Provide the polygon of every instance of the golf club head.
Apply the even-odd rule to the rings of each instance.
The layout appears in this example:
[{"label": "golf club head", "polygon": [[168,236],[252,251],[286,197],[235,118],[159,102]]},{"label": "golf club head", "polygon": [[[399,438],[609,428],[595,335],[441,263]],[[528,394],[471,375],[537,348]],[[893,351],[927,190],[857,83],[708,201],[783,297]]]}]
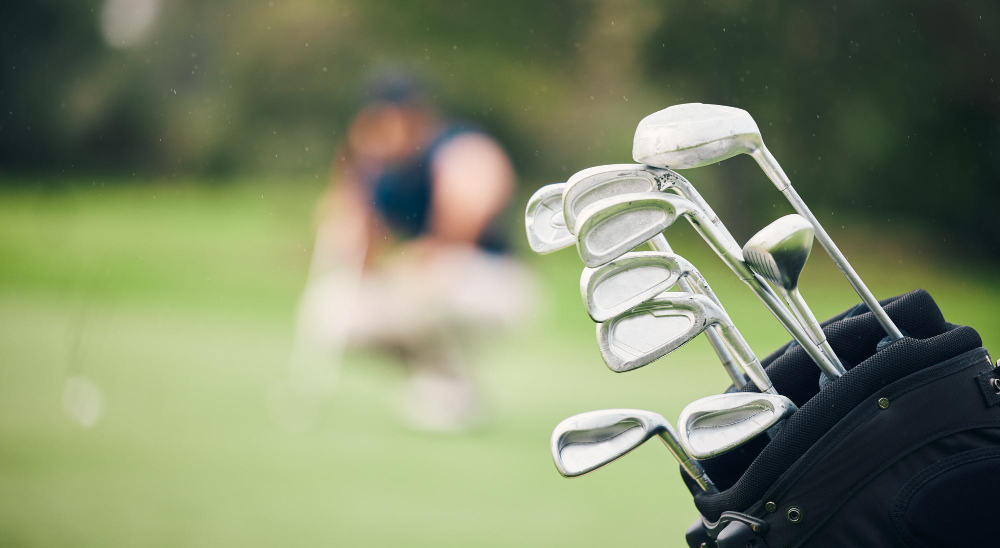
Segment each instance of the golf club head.
[{"label": "golf club head", "polygon": [[679,196],[658,192],[644,192],[640,193],[624,194],[599,200],[584,208],[577,220],[576,230],[578,251],[583,262],[589,267],[597,267],[617,258],[662,232],[676,221],[678,217],[694,209],[692,203]]},{"label": "golf club head", "polygon": [[696,337],[711,325],[718,323],[730,324],[729,318],[713,301],[704,295],[682,292],[663,293],[644,303],[597,326],[597,340],[602,357],[609,368],[616,372],[630,371],[648,364],[672,352]]},{"label": "golf club head", "polygon": [[691,103],[672,106],[647,116],[638,124],[633,141],[633,157],[635,161],[653,166],[675,169],[695,168],[721,161],[741,153],[753,152],[762,145],[761,134],[754,120],[747,111],[733,107],[696,103]]},{"label": "golf club head", "polygon": [[568,231],[562,210],[562,195],[567,183],[554,183],[542,187],[535,192],[528,201],[525,214],[525,221],[526,233],[530,248],[537,254],[547,254],[571,246],[575,241],[574,235]]},{"label": "golf club head", "polygon": [[697,400],[685,407],[680,415],[678,425],[682,445],[693,459],[702,460],[718,456],[735,448],[763,433],[795,412],[797,408],[791,400],[784,396],[773,394],[747,393],[736,392],[711,396]]},{"label": "golf club head", "polygon": [[797,287],[800,274],[809,256],[813,244],[814,228],[806,219],[797,214],[790,214],[776,220],[756,233],[743,247],[744,258],[750,267],[766,280],[787,290],[791,290]]},{"label": "golf club head", "polygon": [[575,477],[588,473],[621,457],[661,432],[669,431],[671,435],[676,436],[666,419],[660,415],[652,412],[634,409],[609,409],[586,412],[567,418],[558,424],[552,434],[550,444],[553,460],[560,474],[566,477]]},{"label": "golf club head", "polygon": [[673,185],[672,172],[639,164],[613,164],[593,167],[578,172],[568,179],[563,196],[563,210],[567,228],[574,234],[578,216],[585,207],[599,200],[622,194],[663,191]]},{"label": "golf club head", "polygon": [[652,251],[629,252],[606,264],[596,268],[585,268],[580,280],[581,293],[589,315],[596,322],[604,322],[637,306],[670,289],[680,278],[693,271],[694,267],[685,259],[676,254]]}]

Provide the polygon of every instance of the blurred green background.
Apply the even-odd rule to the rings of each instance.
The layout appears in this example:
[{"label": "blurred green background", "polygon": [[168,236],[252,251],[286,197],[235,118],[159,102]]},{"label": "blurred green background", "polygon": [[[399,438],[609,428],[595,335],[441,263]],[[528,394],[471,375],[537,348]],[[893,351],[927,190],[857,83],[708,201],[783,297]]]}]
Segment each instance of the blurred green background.
[{"label": "blurred green background", "polygon": [[[976,326],[988,347],[998,338],[996,266],[1000,224],[987,206],[998,197],[1000,9],[994,2],[786,5],[731,0],[705,3],[531,2],[260,2],[212,4],[192,1],[110,0],[103,2],[37,2],[0,6],[0,516],[0,546],[677,545],[695,513],[668,452],[652,444],[602,471],[573,481],[558,477],[547,452],[550,429],[568,414],[604,407],[640,407],[674,418],[688,401],[719,391],[727,382],[707,344],[699,340],[652,367],[616,377],[602,364],[577,290],[580,263],[573,250],[527,259],[541,277],[547,301],[522,333],[493,341],[478,369],[491,397],[494,419],[486,428],[457,438],[414,433],[401,427],[392,410],[402,374],[376,354],[349,354],[340,388],[313,432],[286,433],[268,416],[268,394],[285,373],[294,311],[309,259],[316,201],[326,184],[332,153],[359,101],[359,84],[372,69],[392,63],[422,74],[445,110],[488,127],[507,148],[519,172],[520,196],[513,219],[533,189],[592,165],[630,161],[631,133],[642,116],[675,103],[699,101],[740,106],[754,114],[773,153],[876,295],[883,298],[921,287],[931,292],[950,321]],[[686,172],[741,241],[789,208],[749,158]],[[684,226],[670,242],[703,271],[758,354],[766,355],[788,335]],[[853,305],[858,299],[821,250],[816,252],[803,277],[803,293],[822,319]],[[89,428],[68,419],[63,410],[67,377],[93,378],[104,406]],[[519,222],[513,222],[512,239],[524,248]]]}]

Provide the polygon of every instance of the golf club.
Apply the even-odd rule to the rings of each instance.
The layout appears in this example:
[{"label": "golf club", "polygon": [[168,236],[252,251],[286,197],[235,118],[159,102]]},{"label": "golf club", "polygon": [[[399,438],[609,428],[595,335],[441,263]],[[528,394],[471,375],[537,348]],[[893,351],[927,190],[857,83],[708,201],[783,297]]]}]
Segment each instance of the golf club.
[{"label": "golf club", "polygon": [[[588,168],[574,174],[567,182],[563,195],[563,209],[568,229],[574,233],[577,215],[588,205],[602,198],[640,191],[671,191],[687,198],[702,209],[705,214],[726,235],[730,234],[713,210],[691,183],[677,173],[667,169],[656,168],[638,164],[613,164]],[[717,333],[718,328],[714,326],[705,333],[711,346],[738,387],[742,387],[746,382],[721,336]],[[661,233],[648,241],[653,250],[669,253],[674,251]],[[691,292],[699,289],[690,285],[687,279],[681,278],[677,285],[681,290]]]},{"label": "golf club", "polygon": [[592,167],[576,173],[567,181],[563,196],[563,209],[567,228],[575,234],[576,222],[580,212],[587,206],[598,200],[622,194],[652,191],[666,192],[671,191],[688,199],[703,211],[708,218],[724,233],[728,234],[718,217],[708,203],[688,180],[674,171],[637,164],[613,164]]},{"label": "golf club", "polygon": [[769,394],[741,393],[727,393],[698,399],[684,408],[678,419],[681,445],[692,458],[702,460],[723,454],[774,428],[797,410],[795,404],[785,396]]},{"label": "golf club", "polygon": [[[581,276],[581,293],[589,314],[595,322],[603,322],[651,299],[658,294],[666,291],[676,284],[684,291],[690,293],[695,286],[724,311],[720,302],[705,279],[690,262],[676,254],[653,251],[628,253],[609,263],[596,268],[585,268]],[[732,358],[717,325],[712,325],[705,336],[715,335],[711,345],[720,344],[726,357],[722,362],[737,389],[742,388],[747,382],[742,371]]]},{"label": "golf club", "polygon": [[715,493],[717,490],[700,465],[688,456],[680,444],[676,433],[665,418],[653,412],[633,409],[610,409],[586,412],[568,418],[560,422],[553,431],[550,444],[553,459],[558,470],[563,477],[576,477],[592,471],[613,461],[641,445],[654,436],[658,436],[678,461],[687,474],[706,492]]},{"label": "golf club", "polygon": [[813,340],[821,347],[830,359],[843,374],[844,368],[827,340],[821,325],[798,290],[799,277],[809,256],[813,241],[814,228],[807,220],[796,214],[791,214],[776,220],[758,232],[745,244],[743,251],[746,262],[751,269],[775,286],[784,297],[792,312],[813,336]]},{"label": "golf club", "polygon": [[889,317],[793,187],[787,176],[763,143],[762,136],[750,113],[738,108],[697,103],[672,106],[647,116],[638,125],[633,140],[633,157],[636,161],[653,166],[676,169],[695,168],[719,162],[741,153],[751,155],[776,187],[782,192],[794,209],[812,224],[819,241],[888,334],[892,340],[900,340],[903,335]]},{"label": "golf club", "polygon": [[530,248],[537,254],[548,254],[572,246],[575,242],[574,236],[567,230],[562,209],[562,196],[566,183],[554,183],[542,187],[533,194],[528,201],[525,214],[525,221],[526,233]]},{"label": "golf club", "polygon": [[588,266],[595,267],[613,260],[671,226],[681,216],[685,216],[696,230],[739,278],[754,291],[784,327],[831,379],[838,377],[839,370],[815,343],[771,288],[745,264],[740,247],[734,244],[731,236],[724,235],[693,203],[679,196],[657,192],[620,195],[595,202],[586,207],[577,221],[577,245],[580,256]]},{"label": "golf club", "polygon": [[718,325],[727,344],[734,352],[744,372],[761,392],[777,393],[758,359],[726,313],[709,298],[700,294],[680,292],[667,292],[620,315],[597,325],[597,339],[602,357],[610,369],[616,372],[630,371],[648,364],[672,352],[696,337],[711,325]]}]

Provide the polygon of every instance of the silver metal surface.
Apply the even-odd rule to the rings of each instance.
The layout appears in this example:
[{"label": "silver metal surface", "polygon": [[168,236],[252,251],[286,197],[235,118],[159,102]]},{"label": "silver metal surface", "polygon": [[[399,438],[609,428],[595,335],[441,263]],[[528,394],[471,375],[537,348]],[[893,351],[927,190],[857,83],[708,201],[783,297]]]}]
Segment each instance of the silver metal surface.
[{"label": "silver metal surface", "polygon": [[[573,175],[567,182],[563,195],[563,210],[568,230],[573,233],[578,212],[595,201],[616,195],[643,191],[652,192],[671,191],[687,198],[698,207],[725,235],[729,234],[718,217],[697,190],[685,178],[670,170],[637,164],[613,164],[588,168]],[[718,332],[716,326],[705,333],[712,347],[737,387],[745,386],[746,380]],[[656,235],[649,242],[655,251],[673,252],[664,235]],[[677,283],[682,291],[693,291],[688,281],[682,278]]]},{"label": "silver metal surface", "polygon": [[763,392],[776,393],[767,375],[754,353],[726,313],[705,295],[681,292],[666,292],[620,315],[597,325],[597,340],[602,357],[610,369],[616,372],[630,371],[648,364],[672,352],[696,337],[711,325],[719,325],[722,336],[750,380]]},{"label": "silver metal surface", "polygon": [[611,261],[655,236],[673,224],[679,216],[684,216],[734,273],[760,298],[779,321],[820,367],[827,370],[835,367],[773,290],[745,264],[740,248],[729,234],[725,234],[705,216],[701,210],[689,201],[679,196],[657,192],[630,193],[596,201],[585,208],[577,220],[577,246],[580,256],[589,267],[596,267]]},{"label": "silver metal surface", "polygon": [[614,461],[655,436],[659,437],[685,470],[703,490],[713,493],[717,491],[700,464],[690,458],[683,449],[675,432],[666,419],[660,415],[652,412],[634,409],[609,409],[586,412],[567,418],[558,424],[552,434],[550,444],[553,460],[560,474],[566,477],[575,477],[585,474]]},{"label": "silver metal surface", "polygon": [[668,290],[682,278],[687,277],[718,305],[718,299],[698,270],[688,261],[679,255],[655,251],[631,252],[597,268],[585,268],[581,276],[580,286],[581,294],[591,318],[597,322],[603,322],[628,310]]},{"label": "silver metal surface", "polygon": [[542,187],[535,192],[528,201],[525,214],[525,223],[526,233],[530,248],[536,253],[543,254],[551,253],[572,246],[575,242],[575,237],[567,230],[562,209],[562,195],[567,183],[554,183]]},{"label": "silver metal surface", "polygon": [[677,169],[695,168],[719,162],[738,154],[749,154],[754,158],[771,181],[786,197],[796,211],[810,222],[821,244],[893,340],[902,339],[902,334],[892,321],[802,199],[798,195],[787,176],[764,145],[760,131],[750,114],[740,108],[692,103],[672,106],[647,116],[638,124],[633,141],[633,158],[638,162],[658,167]]},{"label": "silver metal surface", "polygon": [[[733,356],[722,335],[719,326],[714,325],[704,333],[730,378],[738,389],[746,385],[747,381],[746,377]],[[713,293],[706,280],[702,287],[697,284],[691,284],[686,277],[681,277],[677,283],[678,288],[686,292],[700,292],[708,295],[725,312],[723,305]],[[662,234],[653,238],[649,243],[653,250],[659,252],[673,254],[672,248]]]},{"label": "silver metal surface", "polygon": [[778,219],[762,229],[749,240],[743,247],[744,258],[752,270],[776,287],[783,295],[793,313],[799,321],[810,333],[814,342],[820,346],[836,367],[825,371],[832,379],[841,376],[845,370],[836,354],[830,345],[820,324],[798,289],[798,280],[808,258],[812,247],[814,230],[811,224],[804,218],[796,214],[791,214]]},{"label": "silver metal surface", "polygon": [[[705,279],[691,263],[679,255],[657,251],[632,252],[596,269],[585,268],[581,276],[581,294],[589,314],[595,322],[603,322],[651,299],[676,284],[685,292],[691,292],[696,288],[722,309],[722,305]],[[741,388],[747,383],[741,368],[737,365],[717,326],[713,324],[706,334],[736,387]]]},{"label": "silver metal surface", "polygon": [[684,408],[678,420],[681,444],[692,458],[703,460],[723,454],[770,430],[795,412],[797,408],[793,402],[785,396],[770,394],[738,393],[727,393],[699,399]]}]

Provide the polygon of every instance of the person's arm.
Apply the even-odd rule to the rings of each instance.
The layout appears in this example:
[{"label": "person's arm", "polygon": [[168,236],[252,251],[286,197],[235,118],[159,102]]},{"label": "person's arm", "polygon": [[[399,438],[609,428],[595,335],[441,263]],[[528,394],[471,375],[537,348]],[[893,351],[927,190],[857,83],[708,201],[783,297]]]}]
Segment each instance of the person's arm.
[{"label": "person's arm", "polygon": [[514,173],[508,157],[496,142],[484,135],[475,132],[457,136],[445,143],[436,153],[432,161],[431,172],[433,183],[430,236],[442,242],[474,244],[488,224],[508,203],[514,189]]}]

